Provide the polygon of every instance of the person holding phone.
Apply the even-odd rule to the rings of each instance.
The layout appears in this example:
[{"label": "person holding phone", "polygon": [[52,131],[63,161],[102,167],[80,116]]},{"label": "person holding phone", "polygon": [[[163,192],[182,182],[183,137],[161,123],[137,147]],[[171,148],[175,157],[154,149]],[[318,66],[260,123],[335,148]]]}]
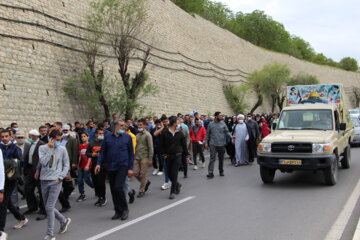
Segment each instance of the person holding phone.
[{"label": "person holding phone", "polygon": [[65,147],[61,146],[62,134],[59,130],[53,130],[50,135],[50,139],[48,144],[39,147],[39,167],[35,177],[38,178],[40,174],[41,187],[43,199],[48,221],[47,231],[44,240],[55,240],[54,231],[55,217],[60,223],[60,229],[59,233],[62,234],[66,232],[71,221],[71,219],[64,216],[55,208],[56,203],[62,187],[62,181],[68,176],[69,168],[69,157]]}]

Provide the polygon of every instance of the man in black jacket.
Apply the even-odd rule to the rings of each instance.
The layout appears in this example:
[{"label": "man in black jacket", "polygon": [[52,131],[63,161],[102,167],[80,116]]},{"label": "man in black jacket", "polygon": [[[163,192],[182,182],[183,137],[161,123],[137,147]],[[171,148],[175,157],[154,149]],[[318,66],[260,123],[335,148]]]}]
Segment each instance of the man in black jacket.
[{"label": "man in black jacket", "polygon": [[[44,207],[43,202],[40,185],[40,181],[37,179],[35,179],[35,174],[38,167],[39,159],[39,150],[38,152],[40,146],[46,144],[40,140],[40,133],[35,129],[28,132],[29,137],[30,147],[24,150],[24,191],[28,209],[24,214],[30,214],[36,211],[40,208],[39,214],[42,214],[36,220],[41,220],[46,218],[46,215]],[[38,200],[35,194],[35,189],[37,188],[39,193],[40,198],[38,202]]]},{"label": "man in black jacket", "polygon": [[179,124],[177,117],[173,116],[169,118],[169,128],[165,128],[161,133],[160,146],[160,151],[164,158],[166,162],[167,169],[169,178],[172,183],[171,188],[169,199],[173,199],[175,198],[174,194],[180,194],[181,185],[178,181],[178,177],[179,165],[183,154],[187,155],[186,156],[186,161],[189,162],[190,156],[187,149],[186,140],[184,134],[180,131],[179,131],[177,127]]}]

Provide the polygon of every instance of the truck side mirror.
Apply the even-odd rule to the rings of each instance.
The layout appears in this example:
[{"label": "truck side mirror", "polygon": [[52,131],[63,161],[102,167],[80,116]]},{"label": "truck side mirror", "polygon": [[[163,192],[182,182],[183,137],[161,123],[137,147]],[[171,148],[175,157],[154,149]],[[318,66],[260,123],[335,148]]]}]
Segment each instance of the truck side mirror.
[{"label": "truck side mirror", "polygon": [[345,131],[346,129],[346,123],[341,123],[340,126],[340,128],[339,128],[341,131]]},{"label": "truck side mirror", "polygon": [[272,129],[274,129],[275,130],[277,126],[277,123],[273,123],[272,125]]}]

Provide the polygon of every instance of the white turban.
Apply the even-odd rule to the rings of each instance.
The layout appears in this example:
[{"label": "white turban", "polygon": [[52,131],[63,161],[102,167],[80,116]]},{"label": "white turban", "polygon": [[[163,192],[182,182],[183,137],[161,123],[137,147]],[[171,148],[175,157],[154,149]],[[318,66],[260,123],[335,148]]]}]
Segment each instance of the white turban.
[{"label": "white turban", "polygon": [[237,119],[241,118],[245,119],[245,116],[243,114],[239,114],[237,117]]}]

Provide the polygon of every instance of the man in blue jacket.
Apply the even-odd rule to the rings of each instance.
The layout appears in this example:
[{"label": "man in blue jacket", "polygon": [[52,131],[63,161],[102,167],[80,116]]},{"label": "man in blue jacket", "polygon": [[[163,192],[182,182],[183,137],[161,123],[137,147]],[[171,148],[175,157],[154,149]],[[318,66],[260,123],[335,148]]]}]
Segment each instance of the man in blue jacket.
[{"label": "man in blue jacket", "polygon": [[95,169],[95,173],[99,173],[102,164],[106,164],[109,177],[110,187],[115,210],[115,214],[112,218],[113,220],[121,218],[121,220],[127,220],[129,212],[124,188],[126,176],[131,177],[133,176],[134,153],[131,135],[126,134],[124,130],[125,126],[125,122],[121,120],[116,120],[114,123],[114,133],[106,136],[102,144],[98,158],[97,165]]}]

